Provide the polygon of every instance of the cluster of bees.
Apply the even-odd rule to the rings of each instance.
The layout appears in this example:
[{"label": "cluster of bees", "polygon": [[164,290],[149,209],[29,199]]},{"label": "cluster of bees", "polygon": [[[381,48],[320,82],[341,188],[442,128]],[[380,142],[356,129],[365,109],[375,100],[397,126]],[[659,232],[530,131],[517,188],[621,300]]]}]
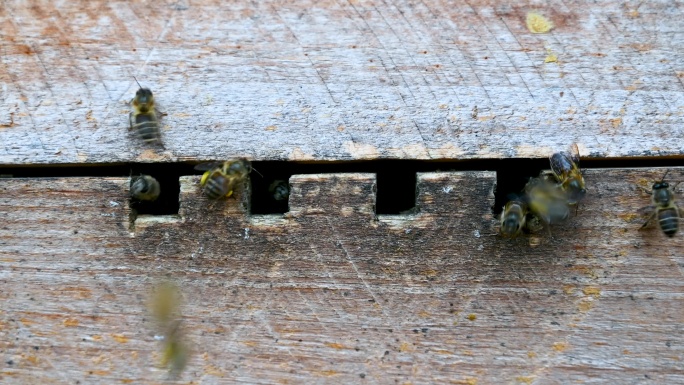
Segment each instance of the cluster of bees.
[{"label": "cluster of bees", "polygon": [[[500,217],[500,234],[505,237],[513,238],[525,233],[536,233],[544,229],[550,232],[549,226],[563,222],[569,217],[571,207],[577,208],[578,204],[585,196],[587,191],[585,183],[579,164],[579,151],[577,145],[573,144],[568,151],[561,151],[553,154],[549,157],[551,170],[543,170],[538,177],[530,178],[521,193],[510,194]],[[667,170],[661,180],[654,183],[650,192],[646,190],[651,196],[653,205],[643,208],[652,212],[641,228],[646,227],[655,217],[664,234],[669,237],[673,237],[677,232],[680,215],[679,209],[674,200],[674,191],[678,183],[671,187],[665,180]]]},{"label": "cluster of bees", "polygon": [[530,178],[521,193],[509,195],[509,200],[504,207],[500,220],[500,232],[502,236],[511,238],[519,236],[524,232],[535,233],[552,225],[565,221],[569,216],[571,207],[576,207],[586,194],[585,182],[579,167],[579,151],[575,143],[569,151],[563,151],[552,154],[550,158],[551,171],[542,171],[538,177]]},{"label": "cluster of bees", "polygon": [[[197,171],[205,171],[200,182],[204,193],[208,198],[214,200],[231,196],[235,188],[244,181],[252,170],[250,162],[244,159],[235,159],[222,162],[213,162],[200,164],[195,167]],[[136,78],[139,88],[131,103],[133,111],[129,114],[130,130],[134,131],[140,139],[147,143],[163,145],[161,141],[159,121],[152,90],[141,87]],[[161,190],[159,182],[153,177],[149,175],[140,175],[131,178],[130,185],[130,194],[133,199],[140,201],[155,201],[159,196]],[[275,200],[285,200],[289,195],[289,187],[285,181],[276,181],[269,187]]]},{"label": "cluster of bees", "polygon": [[[580,159],[578,145],[574,143],[568,151],[560,151],[549,156],[551,170],[542,171],[538,177],[531,178],[520,193],[510,194],[500,218],[500,234],[505,237],[516,237],[524,233],[535,233],[568,219],[572,207],[576,208],[587,192],[584,179],[579,165]],[[235,159],[226,161],[198,164],[195,169],[204,172],[200,183],[207,198],[215,200],[231,196],[237,185],[244,181],[252,170],[250,162],[244,159]],[[133,111],[129,115],[130,128],[146,143],[156,143],[161,145],[160,130],[153,94],[150,89],[144,88],[138,83],[139,88],[132,102]],[[674,201],[674,189],[665,180],[666,172],[661,181],[654,183],[650,192],[652,198],[651,215],[641,228],[645,226],[656,216],[660,227],[666,235],[672,237],[677,232],[679,219],[679,210]],[[160,194],[160,185],[156,179],[147,174],[130,178],[130,197],[140,201],[155,201]],[[269,190],[276,201],[286,200],[289,195],[289,186],[285,181],[277,180],[269,186]]]},{"label": "cluster of bees", "polygon": [[[538,177],[530,178],[520,193],[510,194],[500,218],[500,234],[511,239],[525,233],[536,233],[568,219],[572,207],[576,208],[587,192],[584,179],[579,164],[580,160],[578,146],[574,143],[568,151],[556,152],[549,157],[551,170],[542,171]],[[166,282],[158,287],[156,297],[153,301],[152,311],[164,343],[162,363],[168,367],[172,375],[177,375],[187,363],[188,352],[180,331],[180,322],[176,318],[178,311],[176,287]],[[243,158],[225,161],[199,164],[194,169],[204,172],[199,182],[206,197],[213,200],[230,197],[238,185],[245,180],[252,170],[251,163]],[[155,143],[161,145],[160,128],[152,92],[138,83],[139,88],[132,102],[133,111],[129,115],[130,128],[146,143]],[[653,205],[648,207],[652,212],[642,229],[656,216],[663,233],[672,238],[678,230],[679,210],[674,201],[674,189],[665,180],[666,172],[662,179],[654,183],[650,192]],[[155,201],[160,193],[160,183],[150,175],[141,175],[130,178],[130,196],[139,201]],[[269,187],[269,191],[277,202],[289,197],[289,186],[286,181],[276,180]]]}]

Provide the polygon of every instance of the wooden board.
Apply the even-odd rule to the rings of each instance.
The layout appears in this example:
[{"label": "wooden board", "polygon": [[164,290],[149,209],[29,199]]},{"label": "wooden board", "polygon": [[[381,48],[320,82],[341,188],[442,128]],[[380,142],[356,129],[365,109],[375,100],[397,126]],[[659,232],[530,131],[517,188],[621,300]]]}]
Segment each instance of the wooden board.
[{"label": "wooden board", "polygon": [[[681,22],[684,12],[681,2],[661,1],[550,2],[469,0],[461,1],[302,0],[273,2],[171,1],[9,1],[0,10],[0,83],[0,164],[148,162],[243,157],[261,160],[346,160],[388,158],[425,159],[543,157],[578,141],[584,157],[681,156],[684,152],[680,139],[684,125],[684,36]],[[153,90],[164,113],[162,132],[166,150],[145,145],[128,132],[128,103],[137,89],[134,76]],[[524,22],[529,11],[539,12],[556,24],[549,34],[532,34]]]},{"label": "wooden board", "polygon": [[[305,383],[467,384],[684,383],[684,243],[681,232],[669,240],[654,226],[638,231],[643,219],[636,211],[649,204],[649,196],[641,190],[663,176],[663,169],[587,170],[589,192],[576,217],[553,229],[553,238],[505,240],[496,235],[497,223],[491,211],[496,178],[493,172],[419,173],[416,215],[375,217],[374,174],[295,175],[289,213],[283,216],[249,216],[246,195],[211,205],[200,194],[197,176],[182,177],[179,216],[139,217],[130,228],[126,178],[0,179],[0,353],[0,379],[7,384],[42,383],[161,383],[167,375],[159,366],[160,345],[146,304],[153,286],[162,279],[172,279],[182,287],[184,326],[193,354],[178,383],[300,384]],[[674,182],[684,180],[684,168],[672,168],[667,178]]]}]

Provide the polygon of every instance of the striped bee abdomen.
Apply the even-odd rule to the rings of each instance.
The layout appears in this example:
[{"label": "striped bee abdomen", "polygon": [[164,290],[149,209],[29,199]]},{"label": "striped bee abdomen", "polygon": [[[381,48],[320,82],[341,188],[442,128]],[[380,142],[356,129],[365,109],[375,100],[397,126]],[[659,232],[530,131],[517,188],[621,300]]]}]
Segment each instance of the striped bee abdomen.
[{"label": "striped bee abdomen", "polygon": [[669,237],[673,237],[676,233],[678,229],[679,217],[678,213],[676,208],[670,208],[659,210],[657,216],[659,225],[663,232]]},{"label": "striped bee abdomen", "polygon": [[158,122],[156,118],[153,114],[138,114],[135,118],[135,123],[132,128],[134,129],[139,137],[146,142],[156,142],[160,141],[159,126]]}]

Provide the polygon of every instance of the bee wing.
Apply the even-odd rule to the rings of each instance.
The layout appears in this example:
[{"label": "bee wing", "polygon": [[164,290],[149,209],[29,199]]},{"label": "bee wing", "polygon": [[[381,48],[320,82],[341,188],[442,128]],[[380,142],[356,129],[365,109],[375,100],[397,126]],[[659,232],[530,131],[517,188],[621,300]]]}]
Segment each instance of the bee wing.
[{"label": "bee wing", "polygon": [[559,181],[565,180],[570,171],[575,167],[576,167],[573,161],[570,153],[563,151],[553,154],[549,157],[551,169],[553,173]]},{"label": "bee wing", "polygon": [[569,152],[570,158],[575,165],[579,168],[580,157],[579,150],[577,143],[573,143],[569,148]]},{"label": "bee wing", "polygon": [[195,166],[193,170],[202,171],[208,171],[213,169],[222,165],[223,162],[205,162],[207,163],[202,163]]},{"label": "bee wing", "polygon": [[656,206],[654,205],[650,205],[642,207],[641,208],[637,210],[637,214],[644,216],[647,214],[650,214],[654,212],[656,208]]}]

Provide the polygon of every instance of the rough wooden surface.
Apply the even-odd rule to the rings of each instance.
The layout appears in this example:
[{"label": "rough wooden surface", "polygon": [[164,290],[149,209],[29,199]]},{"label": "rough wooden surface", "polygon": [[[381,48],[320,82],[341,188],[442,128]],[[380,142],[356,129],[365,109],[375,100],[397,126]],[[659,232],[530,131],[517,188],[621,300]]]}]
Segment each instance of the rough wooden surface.
[{"label": "rough wooden surface", "polygon": [[[187,1],[5,1],[0,10],[0,83],[0,164],[93,163],[247,157],[255,159],[326,160],[392,158],[420,159],[542,157],[578,141],[584,156],[616,157],[684,154],[680,138],[684,121],[684,39],[682,2],[667,1],[513,1],[363,0],[221,2],[216,0]],[[166,150],[146,147],[127,132],[127,104],[137,88],[133,76],[154,91],[164,112],[163,135]],[[528,10],[546,15],[556,26],[549,34],[532,34],[524,24]]]},{"label": "rough wooden surface", "polygon": [[[655,227],[639,231],[642,220],[636,212],[650,201],[641,189],[662,176],[663,170],[596,170],[585,172],[589,193],[575,218],[553,230],[554,238],[505,240],[495,235],[497,224],[491,212],[495,175],[489,172],[435,173],[418,174],[418,214],[375,218],[373,174],[299,175],[292,178],[291,212],[282,217],[251,217],[245,214],[245,195],[212,205],[199,195],[198,176],[182,178],[180,216],[151,219],[140,217],[130,230],[126,178],[71,178],[39,180],[0,179],[0,380],[7,384],[42,383],[160,383],[166,373],[157,367],[160,349],[146,305],[152,286],[162,278],[174,279],[182,287],[184,323],[194,354],[179,383],[299,384],[304,383],[465,384],[684,383],[684,233],[668,239]],[[670,181],[684,180],[684,168],[670,170]]]}]

